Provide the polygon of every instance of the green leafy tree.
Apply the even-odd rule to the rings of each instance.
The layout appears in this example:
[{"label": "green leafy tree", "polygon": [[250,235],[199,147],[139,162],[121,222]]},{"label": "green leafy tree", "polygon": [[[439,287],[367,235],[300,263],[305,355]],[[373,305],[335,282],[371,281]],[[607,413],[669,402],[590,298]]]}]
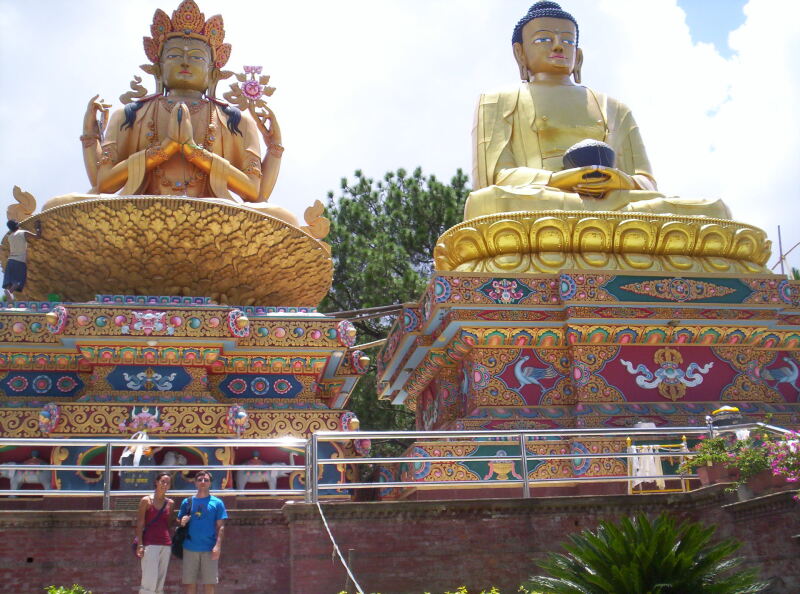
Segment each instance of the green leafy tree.
[{"label": "green leafy tree", "polygon": [[710,540],[715,528],[702,526],[698,523],[683,523],[676,527],[673,519],[663,513],[652,524],[643,513],[632,519],[624,518],[618,526],[612,523],[602,522],[595,532],[587,530],[570,537],[570,543],[563,545],[569,554],[550,554],[546,560],[538,564],[553,577],[534,577],[526,586],[558,594],[600,594],[630,592],[646,594],[689,593],[706,594],[735,594],[761,592],[767,585],[758,581],[756,571],[738,569],[743,559],[730,557],[741,546],[737,541],[727,540],[711,545]]},{"label": "green leafy tree", "polygon": [[[459,169],[449,185],[440,182],[435,176],[424,176],[419,167],[410,176],[404,169],[387,173],[382,180],[375,181],[357,170],[353,180],[342,179],[339,195],[329,192],[327,214],[331,222],[330,233],[326,239],[331,245],[334,265],[333,287],[319,308],[324,312],[345,311],[418,301],[433,272],[433,249],[438,238],[444,231],[462,220],[464,203],[469,192],[467,176]],[[360,380],[347,406],[357,414],[364,429],[383,430],[413,428],[413,415],[404,409],[377,399],[375,364]],[[355,322],[359,343],[369,342],[385,338],[395,318],[385,316]],[[368,354],[374,359],[379,349],[374,347]]]}]

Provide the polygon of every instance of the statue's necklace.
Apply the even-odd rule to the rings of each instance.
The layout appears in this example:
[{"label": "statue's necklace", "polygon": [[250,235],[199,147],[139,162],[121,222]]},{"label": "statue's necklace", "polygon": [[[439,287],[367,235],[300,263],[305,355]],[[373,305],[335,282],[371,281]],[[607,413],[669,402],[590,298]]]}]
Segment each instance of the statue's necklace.
[{"label": "statue's necklace", "polygon": [[[184,102],[188,107],[191,114],[195,114],[201,110],[205,104],[205,102],[201,100],[192,100],[194,101]],[[168,112],[172,113],[173,109],[180,102],[172,99],[166,98],[164,105]]]},{"label": "statue's necklace", "polygon": [[[159,181],[160,185],[171,193],[186,194],[187,187],[205,186],[208,174],[196,167],[192,166],[188,168],[183,180],[176,181],[167,178],[162,168],[158,166],[153,169],[153,174]],[[207,104],[209,112],[206,131],[202,146],[206,150],[211,151],[215,140],[216,125],[214,121],[214,105],[209,101],[193,101],[188,104],[190,114],[195,114]],[[162,103],[170,114],[179,102],[163,97],[158,100],[159,104],[155,108],[155,114],[150,125],[151,129],[148,135],[152,134],[151,146],[160,145],[158,130],[158,116]]]}]

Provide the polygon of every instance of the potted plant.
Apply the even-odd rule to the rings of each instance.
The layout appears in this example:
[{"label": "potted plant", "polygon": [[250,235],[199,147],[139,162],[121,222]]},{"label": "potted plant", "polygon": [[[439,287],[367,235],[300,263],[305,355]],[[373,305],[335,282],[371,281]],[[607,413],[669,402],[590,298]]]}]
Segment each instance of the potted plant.
[{"label": "potted plant", "polygon": [[[800,482],[800,433],[793,431],[783,436],[782,440],[769,442],[766,445],[769,457],[770,469],[773,475],[782,477],[787,483],[795,483]],[[800,499],[800,491],[798,491],[797,499]]]},{"label": "potted plant", "polygon": [[699,443],[693,449],[695,455],[684,460],[679,467],[680,474],[697,474],[701,482],[705,486],[721,482],[731,482],[738,479],[738,474],[732,463],[730,452],[733,442],[730,437],[722,436],[707,438],[701,436]]},{"label": "potted plant", "polygon": [[704,486],[721,482],[733,482],[731,490],[737,490],[742,500],[772,488],[783,486],[787,480],[800,481],[800,441],[797,433],[791,433],[782,440],[773,442],[766,434],[759,436],[754,434],[740,440],[731,435],[702,439],[694,449],[696,455],[683,461],[679,469],[682,474],[696,473]]},{"label": "potted plant", "polygon": [[772,474],[770,470],[769,452],[766,446],[768,439],[765,434],[762,439],[752,436],[736,441],[732,446],[728,454],[730,458],[730,465],[738,471],[739,476],[735,485],[741,499],[749,499],[755,494],[762,492],[772,486]]}]

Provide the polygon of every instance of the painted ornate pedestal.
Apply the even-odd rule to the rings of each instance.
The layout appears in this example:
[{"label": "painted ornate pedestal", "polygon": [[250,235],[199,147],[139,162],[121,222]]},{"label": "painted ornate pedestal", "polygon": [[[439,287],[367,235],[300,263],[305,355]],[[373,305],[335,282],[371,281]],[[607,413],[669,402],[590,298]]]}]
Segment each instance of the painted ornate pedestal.
[{"label": "painted ornate pedestal", "polygon": [[[416,411],[418,429],[508,429],[624,427],[647,421],[659,426],[705,425],[704,417],[722,404],[735,404],[751,420],[766,420],[782,426],[800,425],[800,283],[774,275],[677,274],[566,270],[558,274],[497,275],[492,273],[438,272],[431,281],[418,306],[405,308],[379,357],[380,397]],[[520,473],[519,462],[511,469],[490,469],[486,463],[421,463],[383,473],[387,481],[401,474],[419,481],[491,478],[497,480]],[[624,458],[532,465],[531,478],[624,475]],[[490,442],[485,446],[417,442],[412,451],[420,457],[448,455],[496,455],[501,450],[519,456],[518,444]],[[549,447],[566,451],[624,452],[624,438],[589,443],[585,440],[547,443]],[[528,444],[529,455],[534,455],[539,445]]]},{"label": "painted ornate pedestal", "polygon": [[[124,437],[145,430],[153,437],[304,437],[316,430],[337,430],[353,415],[343,409],[359,375],[364,371],[361,351],[354,351],[355,331],[350,323],[325,316],[308,307],[234,307],[213,304],[208,298],[99,295],[89,303],[22,302],[0,311],[0,434],[6,437]],[[153,456],[156,464],[181,463],[216,465],[244,463],[253,457],[253,448],[180,448],[163,448]],[[66,438],[63,445],[41,453],[55,464],[103,465],[103,448],[72,447]],[[86,472],[55,472],[51,483],[63,489],[101,489],[100,473]],[[304,451],[288,448],[261,452],[263,463],[290,463],[290,456],[297,456],[295,463],[302,464]],[[0,449],[0,462],[19,462],[30,456],[29,447]],[[150,479],[131,473],[120,487],[150,489]],[[301,488],[301,472],[296,471],[279,483],[278,488]],[[233,486],[232,472],[214,472],[215,487]],[[191,488],[181,474],[174,487]],[[338,455],[353,455],[334,443],[331,452],[339,447]],[[328,476],[326,482],[344,481],[344,476]],[[342,472],[330,467],[328,474]]]}]

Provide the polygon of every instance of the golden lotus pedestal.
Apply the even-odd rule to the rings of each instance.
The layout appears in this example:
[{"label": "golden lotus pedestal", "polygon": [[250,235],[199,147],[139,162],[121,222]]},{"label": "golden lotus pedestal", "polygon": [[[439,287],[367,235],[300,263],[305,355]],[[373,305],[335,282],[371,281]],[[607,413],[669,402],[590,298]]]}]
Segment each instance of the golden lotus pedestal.
[{"label": "golden lotus pedestal", "polygon": [[[106,196],[72,202],[49,209],[26,220],[23,226],[31,230],[37,219],[42,221],[45,240],[31,243],[28,254],[29,274],[24,296],[28,300],[46,300],[49,294],[57,294],[62,301],[91,301],[96,294],[206,296],[219,303],[271,306],[317,306],[331,286],[333,270],[329,247],[303,230],[273,216],[241,204],[213,199],[160,196]],[[7,245],[4,241],[0,255],[7,258]]]},{"label": "golden lotus pedestal", "polygon": [[770,243],[764,231],[746,224],[715,218],[621,212],[550,211],[531,211],[482,216],[452,227],[439,238],[434,253],[436,269],[442,271],[509,273],[555,273],[565,269],[646,271],[678,273],[767,273],[765,265],[770,254]]}]

